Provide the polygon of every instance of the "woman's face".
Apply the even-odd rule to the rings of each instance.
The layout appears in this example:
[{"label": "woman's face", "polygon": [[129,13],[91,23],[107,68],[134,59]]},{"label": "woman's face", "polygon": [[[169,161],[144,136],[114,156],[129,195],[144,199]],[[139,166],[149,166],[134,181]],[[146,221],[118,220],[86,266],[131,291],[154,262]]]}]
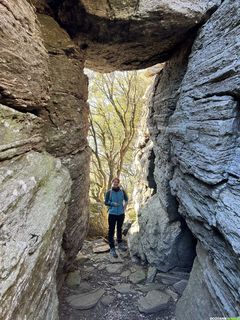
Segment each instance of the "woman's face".
[{"label": "woman's face", "polygon": [[115,188],[119,186],[120,182],[118,179],[114,179],[112,183],[112,186]]}]

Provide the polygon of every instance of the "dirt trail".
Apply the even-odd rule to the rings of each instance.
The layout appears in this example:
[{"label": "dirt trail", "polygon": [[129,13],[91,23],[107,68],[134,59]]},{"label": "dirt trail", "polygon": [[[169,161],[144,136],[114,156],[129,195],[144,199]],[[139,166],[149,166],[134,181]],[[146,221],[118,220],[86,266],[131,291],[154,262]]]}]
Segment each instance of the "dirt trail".
[{"label": "dirt trail", "polygon": [[75,271],[69,274],[60,293],[60,320],[119,320],[156,319],[175,320],[174,313],[176,303],[180,296],[181,291],[187,282],[188,274],[184,272],[167,273],[165,274],[158,272],[155,277],[156,270],[139,265],[131,261],[128,252],[118,252],[119,256],[118,260],[110,257],[108,252],[100,253],[94,253],[93,250],[100,246],[105,245],[100,239],[94,241],[85,241],[84,245],[75,262],[74,269]]}]

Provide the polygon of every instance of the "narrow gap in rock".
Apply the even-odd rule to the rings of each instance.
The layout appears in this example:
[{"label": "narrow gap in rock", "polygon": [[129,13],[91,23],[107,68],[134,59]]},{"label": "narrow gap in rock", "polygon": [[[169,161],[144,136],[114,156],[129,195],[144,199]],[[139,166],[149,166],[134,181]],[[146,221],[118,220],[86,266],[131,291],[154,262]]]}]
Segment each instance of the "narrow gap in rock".
[{"label": "narrow gap in rock", "polygon": [[[159,261],[153,261],[146,255],[141,256],[139,249],[136,255],[134,251],[137,247],[131,239],[135,230],[130,226],[137,223],[141,216],[141,211],[148,199],[158,198],[157,187],[154,174],[156,157],[147,127],[147,118],[149,110],[149,99],[147,87],[152,88],[155,75],[163,68],[159,65],[145,71],[133,72],[116,72],[108,74],[99,74],[90,70],[86,70],[89,80],[90,128],[89,143],[93,153],[91,162],[90,179],[90,219],[88,236],[76,258],[72,267],[66,276],[66,280],[60,292],[60,319],[118,319],[128,319],[132,320],[141,319],[172,319],[177,301],[182,294],[187,283],[195,255],[196,242],[184,219],[178,213],[178,204],[175,197],[168,192],[168,223],[171,233],[171,226],[179,225],[180,233],[176,238],[175,242],[167,244],[168,250],[172,250],[170,264],[165,266]],[[111,216],[104,203],[106,199],[106,192],[111,189],[112,181],[115,177],[119,177],[121,186],[128,195],[129,200],[122,229],[123,249],[117,242],[117,235],[115,231],[114,239],[117,258],[109,252],[108,231],[108,216]],[[161,207],[157,207],[155,214],[166,219],[165,214],[161,212]],[[146,207],[146,217],[152,211],[151,207]],[[156,234],[156,242],[158,237],[160,241],[161,234]],[[138,173],[144,169],[144,175]],[[140,164],[143,169],[137,168]],[[150,232],[154,231],[153,225]],[[157,256],[156,252],[152,253]]]}]

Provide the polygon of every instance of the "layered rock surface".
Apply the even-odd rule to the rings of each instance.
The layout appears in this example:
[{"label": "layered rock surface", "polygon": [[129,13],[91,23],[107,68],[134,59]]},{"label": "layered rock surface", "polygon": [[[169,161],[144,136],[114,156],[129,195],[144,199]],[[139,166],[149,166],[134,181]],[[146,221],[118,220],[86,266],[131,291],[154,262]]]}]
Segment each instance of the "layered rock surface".
[{"label": "layered rock surface", "polygon": [[[4,319],[25,318],[30,319],[57,319],[57,304],[55,276],[66,218],[66,203],[69,197],[71,181],[68,174],[59,161],[47,154],[46,150],[59,159],[68,167],[73,181],[71,201],[64,240],[64,246],[70,263],[81,246],[86,230],[87,222],[88,166],[89,156],[86,138],[88,128],[87,83],[82,71],[85,57],[92,68],[104,71],[116,69],[137,69],[172,57],[156,82],[149,124],[154,150],[147,136],[139,160],[146,163],[148,167],[144,174],[144,195],[139,197],[140,201],[158,191],[142,211],[141,218],[147,228],[141,230],[142,239],[137,250],[143,259],[163,268],[170,269],[189,259],[181,259],[186,252],[192,256],[194,242],[181,217],[185,219],[190,230],[198,240],[197,255],[188,286],[177,306],[177,319],[201,319],[213,316],[239,316],[239,254],[239,178],[240,149],[239,134],[239,20],[240,15],[238,1],[226,0],[201,29],[195,42],[188,62],[188,51],[175,46],[188,37],[187,32],[206,20],[209,12],[222,1],[129,1],[127,5],[114,1],[34,1],[39,11],[47,13],[57,18],[59,23],[66,28],[72,38],[50,17],[41,16],[42,33],[32,6],[25,0],[0,0],[1,27],[0,32],[1,55],[0,98],[0,142],[1,256],[0,271],[1,282],[0,299],[0,316]],[[154,166],[156,186],[153,180],[152,171]],[[170,239],[167,245],[163,240]],[[151,210],[155,215],[148,215]]]},{"label": "layered rock surface", "polygon": [[[134,197],[138,203],[140,198],[142,204],[140,207],[136,206],[138,213],[138,224],[131,228],[129,240],[131,254],[140,258],[157,267],[159,270],[166,271],[176,268],[191,268],[195,254],[195,241],[186,225],[179,215],[177,202],[170,190],[170,181],[173,176],[173,165],[170,154],[170,141],[167,132],[170,117],[174,112],[179,95],[179,89],[186,69],[191,42],[190,40],[187,46],[181,49],[166,63],[164,68],[156,78],[152,89],[153,93],[149,107],[148,124],[148,128],[151,139],[147,141],[147,144],[143,144],[138,153],[138,162],[141,181],[145,181],[145,187],[138,183],[136,188]],[[144,191],[150,187],[155,188],[157,193],[153,197],[149,199],[149,192]],[[141,170],[141,165],[145,165],[145,170]],[[155,156],[153,160],[150,155],[153,153]],[[148,174],[143,174],[146,170]]]},{"label": "layered rock surface", "polygon": [[[142,1],[131,0],[126,3],[117,1],[103,1],[97,5],[95,1],[83,0],[85,10],[91,14],[86,15],[87,29],[85,25],[76,30],[74,36],[79,45],[86,49],[87,60],[86,62],[88,67],[102,71],[137,69],[144,68],[159,62],[164,61],[170,57],[175,46],[179,43],[184,40],[187,32],[203,21],[208,11],[212,7],[214,2],[209,5],[209,1],[175,1],[174,3],[167,1]],[[137,52],[141,52],[140,56]],[[98,56],[97,60],[94,58]]]},{"label": "layered rock surface", "polygon": [[[176,166],[172,183],[172,190],[179,200],[181,213],[185,218],[190,228],[200,242],[199,246],[203,248],[198,256],[198,262],[202,270],[200,278],[206,289],[205,299],[216,305],[216,309],[205,309],[204,317],[215,316],[236,316],[240,314],[239,303],[239,289],[240,283],[239,264],[240,244],[239,221],[240,223],[239,206],[240,202],[239,187],[240,142],[239,137],[239,84],[240,80],[239,37],[240,28],[239,24],[240,10],[237,2],[229,0],[223,3],[201,30],[194,44],[187,71],[183,81],[180,98],[176,109],[171,119],[169,130],[171,136],[173,161]],[[186,319],[183,309],[189,309],[188,319],[192,319],[193,311],[190,307],[191,303],[198,303],[198,295],[194,285],[194,279],[198,275],[193,271],[195,276],[188,288],[184,300],[180,301],[177,313],[178,319]]]},{"label": "layered rock surface", "polygon": [[44,144],[42,134],[43,121],[39,118],[32,114],[28,113],[22,113],[8,107],[4,105],[0,104],[0,134],[1,138],[0,151],[0,161],[9,160],[15,157],[23,154],[33,149],[41,151],[43,150]]},{"label": "layered rock surface", "polygon": [[63,246],[65,250],[67,266],[71,264],[71,260],[76,256],[86,235],[88,223],[88,201],[89,179],[89,164],[90,154],[87,141],[88,125],[87,84],[87,79],[83,72],[83,56],[70,39],[66,32],[60,28],[56,21],[51,17],[44,15],[38,15],[43,35],[44,42],[49,54],[49,64],[51,85],[50,92],[50,100],[40,113],[41,118],[45,119],[44,126],[44,136],[46,144],[46,151],[61,159],[62,163],[68,168],[73,182],[66,229],[64,235],[64,239]]},{"label": "layered rock surface", "polygon": [[71,180],[68,172],[60,162],[45,152],[45,143],[43,135],[44,121],[37,116],[44,106],[49,98],[49,73],[48,56],[43,43],[40,27],[33,9],[27,2],[23,1],[0,1],[1,27],[1,70],[0,85],[1,89],[0,102],[0,182],[0,224],[1,228],[0,239],[0,276],[1,280],[0,293],[0,318],[5,320],[10,319],[58,319],[58,301],[56,287],[56,272],[58,265],[63,234],[66,225],[67,209],[71,188]]},{"label": "layered rock surface", "polygon": [[56,292],[56,272],[60,250],[60,245],[64,229],[67,213],[66,206],[70,193],[71,182],[67,170],[63,168],[60,161],[42,152],[41,136],[39,134],[43,121],[31,114],[19,112],[0,104],[1,141],[0,152],[0,201],[1,205],[0,216],[1,233],[0,238],[0,276],[1,280],[0,295],[0,319],[57,319],[58,302]]},{"label": "layered rock surface", "polygon": [[[157,195],[165,207],[170,219],[174,221],[180,215],[185,218],[188,226],[198,241],[197,255],[187,288],[177,305],[177,319],[205,319],[216,316],[239,316],[239,283],[240,279],[239,258],[240,241],[239,236],[239,161],[240,157],[239,148],[239,77],[240,61],[238,56],[239,46],[238,36],[240,11],[236,1],[224,1],[221,6],[201,29],[194,43],[189,62],[186,53],[185,66],[179,61],[181,50],[177,55],[177,63],[173,64],[174,58],[170,60],[157,79],[156,88],[153,98],[153,112],[150,116],[149,125],[151,137],[154,141],[155,165],[154,175],[157,183],[157,193],[148,203],[154,202]],[[146,218],[141,222],[142,213],[140,209],[139,234],[146,232],[146,240],[149,244],[143,251],[143,256],[148,258],[153,247],[151,241],[154,237],[146,221],[151,218],[145,214]],[[164,78],[172,80],[164,83]],[[160,232],[161,228],[157,228],[156,234]],[[146,210],[150,213],[156,210]]]}]

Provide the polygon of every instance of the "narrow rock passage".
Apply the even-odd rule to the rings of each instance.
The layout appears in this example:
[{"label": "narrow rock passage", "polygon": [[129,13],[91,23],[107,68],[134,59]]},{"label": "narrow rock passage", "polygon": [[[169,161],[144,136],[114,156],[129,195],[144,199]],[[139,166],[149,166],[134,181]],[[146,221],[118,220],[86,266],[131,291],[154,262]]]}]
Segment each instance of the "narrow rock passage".
[{"label": "narrow rock passage", "polygon": [[108,245],[101,239],[91,241],[85,241],[83,248],[76,258],[73,272],[69,273],[64,285],[60,293],[60,320],[100,320],[102,319],[115,320],[158,319],[174,320],[175,305],[186,285],[189,274],[181,271],[169,273],[156,272],[156,268],[135,264],[130,258],[128,252],[118,252],[120,258],[116,259],[110,258],[109,252],[95,253],[93,251],[107,251]]}]

